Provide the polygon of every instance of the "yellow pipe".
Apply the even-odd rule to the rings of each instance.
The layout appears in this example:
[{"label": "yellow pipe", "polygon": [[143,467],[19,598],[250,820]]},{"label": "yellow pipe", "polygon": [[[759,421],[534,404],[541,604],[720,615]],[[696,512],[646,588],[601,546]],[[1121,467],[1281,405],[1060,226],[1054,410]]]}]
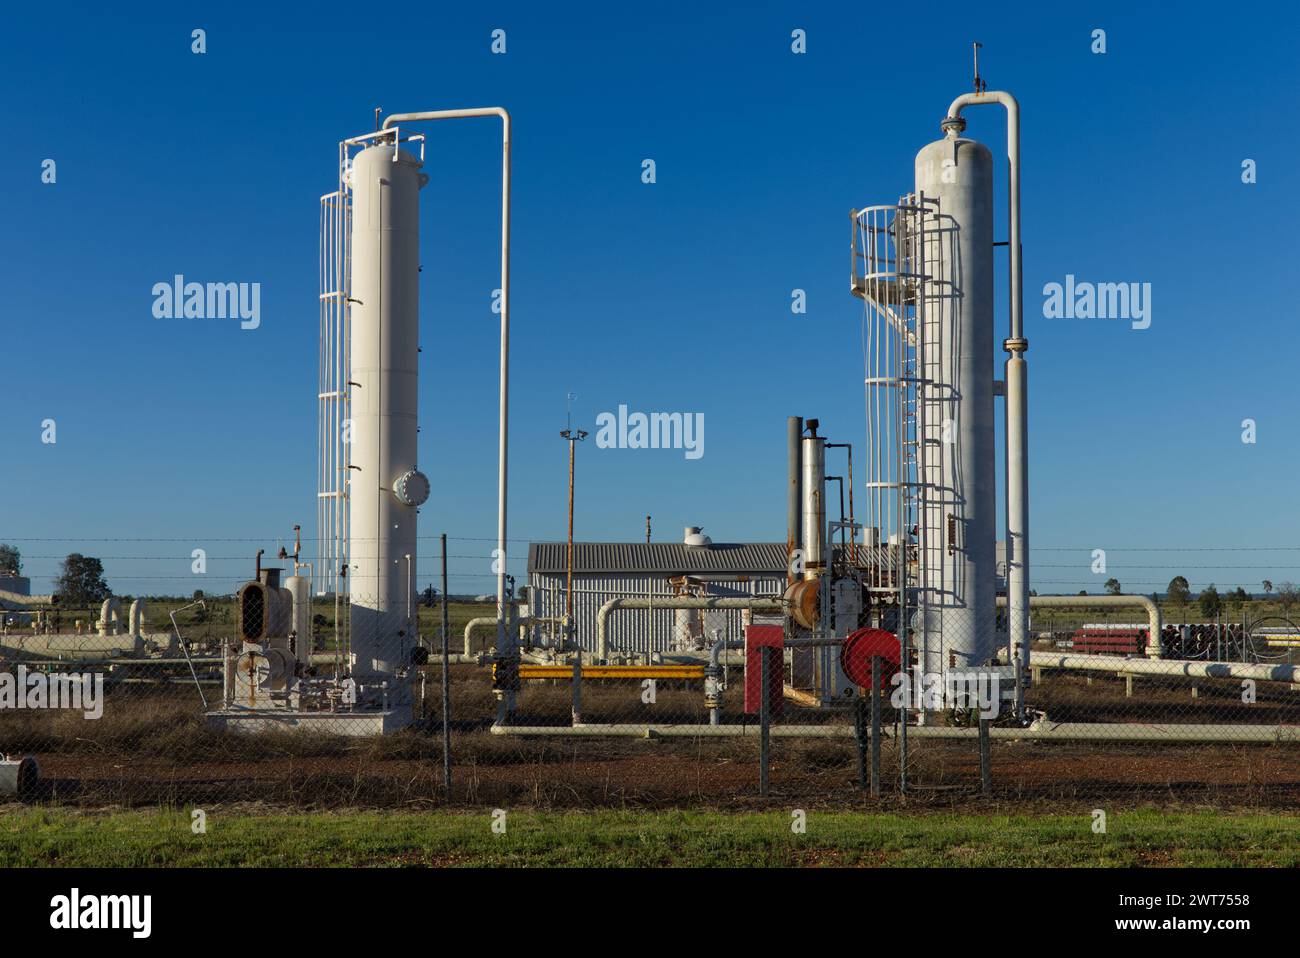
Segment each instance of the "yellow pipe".
[{"label": "yellow pipe", "polygon": [[[689,665],[673,664],[653,666],[619,665],[594,665],[581,667],[581,677],[589,679],[660,679],[703,680],[705,672],[705,665]],[[575,670],[569,665],[544,665],[520,664],[519,675],[522,680],[537,679],[571,679]]]}]

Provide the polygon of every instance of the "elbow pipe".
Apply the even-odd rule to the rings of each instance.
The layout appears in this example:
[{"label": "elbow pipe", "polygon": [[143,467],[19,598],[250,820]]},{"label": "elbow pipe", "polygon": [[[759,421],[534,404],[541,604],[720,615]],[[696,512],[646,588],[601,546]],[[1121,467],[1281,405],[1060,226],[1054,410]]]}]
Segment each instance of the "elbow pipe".
[{"label": "elbow pipe", "polygon": [[[1158,605],[1147,596],[1137,595],[1105,595],[1103,596],[1031,596],[1028,603],[1032,607],[1056,608],[1109,606],[1114,607],[1142,607],[1148,616],[1150,633],[1146,653],[1148,658],[1158,659],[1163,655],[1162,618]],[[1008,598],[999,596],[996,601],[999,607],[1006,607]]]},{"label": "elbow pipe", "polygon": [[[1010,313],[1010,342],[1017,344],[1023,341],[1023,298],[1020,209],[1020,114],[1018,102],[1012,94],[1002,91],[963,94],[952,101],[941,127],[945,132],[954,134],[966,128],[961,113],[967,105],[1000,104],[1006,109],[1008,122],[1007,146],[1010,181],[1009,189],[1010,205],[1010,276],[1011,290]],[[1026,342],[1023,347],[1008,350],[1016,352],[1028,347]]]},{"label": "elbow pipe", "polygon": [[511,120],[509,112],[501,106],[390,114],[382,123],[382,129],[389,129],[398,124],[479,117],[499,117],[503,124],[503,142],[501,254],[501,303],[499,423],[498,536],[496,559],[499,563],[497,577],[497,612],[498,654],[512,657],[516,648],[515,638],[507,626],[506,574],[508,445],[507,438],[508,412],[508,384],[510,313],[510,276],[509,253],[510,246]]},{"label": "elbow pipe", "polygon": [[777,612],[782,611],[784,604],[782,599],[773,597],[714,597],[682,598],[667,596],[663,597],[630,597],[610,599],[601,606],[597,614],[597,650],[598,664],[605,664],[608,659],[608,634],[607,625],[609,614],[618,609],[744,609]]},{"label": "elbow pipe", "polygon": [[[1026,674],[1030,660],[1029,611],[1029,512],[1027,412],[1027,364],[1023,356],[1029,345],[1024,333],[1020,184],[1021,180],[1020,111],[1017,99],[1005,90],[964,94],[953,100],[940,127],[947,136],[954,136],[966,127],[961,112],[968,106],[994,104],[1003,106],[1007,114],[1007,151],[1009,170],[1010,332],[1003,346],[1008,354],[1005,374],[1006,550],[1009,609],[1009,654],[1016,671],[1016,715],[1024,718]],[[1159,630],[1155,626],[1150,646],[1159,649]],[[1158,609],[1150,616],[1158,623]]]}]

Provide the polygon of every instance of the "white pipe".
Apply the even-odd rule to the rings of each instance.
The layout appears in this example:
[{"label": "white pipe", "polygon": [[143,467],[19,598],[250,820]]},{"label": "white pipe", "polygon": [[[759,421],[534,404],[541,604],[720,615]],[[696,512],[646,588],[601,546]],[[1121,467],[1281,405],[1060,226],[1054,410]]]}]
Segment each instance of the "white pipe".
[{"label": "white pipe", "polygon": [[1054,668],[1070,670],[1098,671],[1116,674],[1173,677],[1239,679],[1293,683],[1300,682],[1300,665],[1242,663],[1221,661],[1167,660],[1153,660],[1146,658],[1124,658],[1095,654],[1064,654],[1049,652],[1032,652],[1031,665],[1037,668]]},{"label": "white pipe", "polygon": [[29,595],[4,590],[0,590],[0,603],[11,603],[22,607],[33,606],[50,606],[58,604],[59,598],[57,594]]},{"label": "white pipe", "polygon": [[1017,715],[1023,715],[1025,678],[1024,672],[1030,646],[1029,627],[1029,518],[1027,404],[1027,365],[1023,355],[1029,346],[1023,330],[1023,284],[1020,195],[1021,160],[1020,149],[1020,115],[1018,101],[1008,91],[966,93],[952,101],[941,126],[950,136],[965,127],[961,114],[966,105],[1001,104],[1007,111],[1007,150],[1009,166],[1010,335],[1003,344],[1008,356],[1005,366],[1006,411],[1006,559],[1010,604],[1008,620],[1011,657],[1017,666]]},{"label": "white pipe", "polygon": [[135,598],[129,607],[128,616],[128,626],[129,634],[133,636],[144,635],[147,610],[146,600],[142,598]]},{"label": "white pipe", "polygon": [[509,307],[510,190],[511,172],[510,154],[511,144],[511,120],[508,111],[500,107],[489,107],[392,114],[383,121],[383,129],[403,123],[497,116],[503,122],[503,155],[501,253],[501,305],[499,383],[499,450],[498,501],[498,541],[495,559],[499,563],[497,577],[497,610],[498,652],[508,654],[514,650],[514,640],[506,626],[505,580],[506,576],[508,446],[507,435],[508,413],[509,335],[510,330]]},{"label": "white pipe", "polygon": [[[469,620],[466,624],[463,635],[464,639],[464,655],[466,660],[477,660],[472,651],[471,643],[473,634],[476,630],[496,625],[497,619],[488,617],[477,617]],[[538,617],[528,616],[517,620],[518,629],[529,628],[535,625],[548,623],[553,624],[562,623],[562,617]]]},{"label": "white pipe", "polygon": [[[1254,725],[1061,723],[1033,725],[1027,728],[999,727],[987,729],[990,737],[1005,740],[1071,741],[1118,741],[1159,745],[1175,742],[1266,743],[1300,743],[1300,726],[1274,725]],[[760,729],[756,722],[743,725],[706,725],[702,724],[660,725],[625,724],[560,726],[491,726],[491,734],[537,737],[709,738],[720,737],[759,737]],[[769,730],[770,736],[786,738],[853,738],[856,732],[851,724],[829,725],[772,725]],[[931,726],[916,726],[907,728],[907,738],[954,739],[975,739],[980,735],[977,728]],[[885,731],[881,738],[897,738],[891,732]]]},{"label": "white pipe", "polygon": [[[1147,645],[1147,658],[1160,659],[1163,651],[1161,612],[1157,604],[1145,595],[1103,595],[1099,596],[1028,596],[1028,607],[1066,608],[1125,607],[1140,607],[1145,610],[1148,618],[1150,635]],[[999,607],[1006,607],[1007,597],[998,597],[996,601]]]},{"label": "white pipe", "polygon": [[39,766],[33,757],[24,757],[20,759],[12,759],[0,754],[0,796],[11,796],[23,799],[28,798],[35,789],[39,778]]},{"label": "white pipe", "polygon": [[604,664],[608,657],[608,644],[607,621],[610,614],[617,609],[743,609],[777,612],[783,610],[784,602],[777,597],[673,597],[660,599],[620,597],[611,599],[602,605],[597,614],[597,664]]},{"label": "white pipe", "polygon": [[1023,340],[1023,302],[1020,207],[1020,125],[1018,100],[1011,94],[1003,91],[968,93],[953,99],[942,127],[948,133],[950,125],[954,130],[965,129],[961,114],[966,105],[999,104],[1006,108],[1008,128],[1008,152],[1010,184],[1010,274],[1011,292],[1010,315],[1010,339]]}]

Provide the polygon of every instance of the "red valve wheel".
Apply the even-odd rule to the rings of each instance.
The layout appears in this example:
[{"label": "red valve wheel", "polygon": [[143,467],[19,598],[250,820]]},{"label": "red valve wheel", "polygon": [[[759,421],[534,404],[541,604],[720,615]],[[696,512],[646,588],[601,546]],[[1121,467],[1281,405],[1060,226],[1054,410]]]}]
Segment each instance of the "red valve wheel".
[{"label": "red valve wheel", "polygon": [[888,689],[893,675],[899,670],[901,658],[899,641],[896,635],[885,630],[876,628],[862,628],[850,634],[845,640],[841,648],[840,659],[842,669],[854,684],[862,688],[871,688],[872,658],[879,656],[882,660],[880,680],[882,690]]}]

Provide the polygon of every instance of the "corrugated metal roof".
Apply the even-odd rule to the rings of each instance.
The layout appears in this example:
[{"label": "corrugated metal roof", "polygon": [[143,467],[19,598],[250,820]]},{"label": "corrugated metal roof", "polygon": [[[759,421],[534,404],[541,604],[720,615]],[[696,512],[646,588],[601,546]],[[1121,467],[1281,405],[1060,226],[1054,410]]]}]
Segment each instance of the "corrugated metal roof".
[{"label": "corrugated metal roof", "polygon": [[[785,574],[787,564],[785,543],[716,543],[704,547],[667,543],[574,542],[574,573],[609,573],[638,572],[676,574],[724,572]],[[563,542],[530,543],[528,559],[528,572],[561,572],[567,570],[567,544]]]}]

